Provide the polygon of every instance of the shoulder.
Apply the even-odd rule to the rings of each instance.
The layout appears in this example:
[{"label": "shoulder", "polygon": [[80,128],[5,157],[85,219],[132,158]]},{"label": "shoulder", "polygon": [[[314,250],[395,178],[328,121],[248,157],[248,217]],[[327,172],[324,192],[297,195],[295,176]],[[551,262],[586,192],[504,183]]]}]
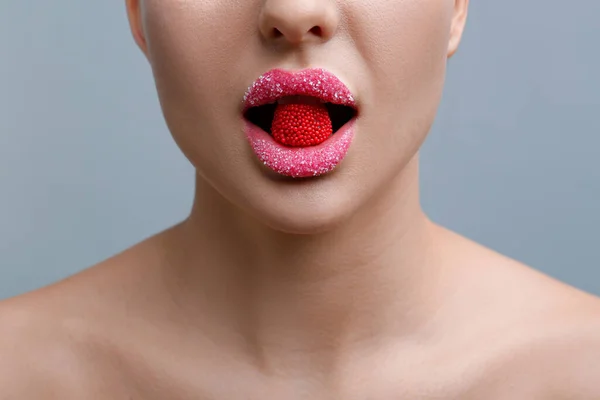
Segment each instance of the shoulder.
[{"label": "shoulder", "polygon": [[534,313],[525,312],[519,317],[502,324],[493,324],[482,336],[470,339],[470,344],[463,347],[463,354],[457,358],[464,367],[462,376],[466,378],[460,387],[461,399],[479,399],[498,400],[503,399],[554,400],[600,400],[600,309],[596,301],[589,302],[585,301],[579,305],[573,304],[560,310],[547,309]]},{"label": "shoulder", "polygon": [[531,392],[534,398],[551,399],[594,400],[600,399],[600,310],[589,310],[589,314],[582,313],[577,316],[565,318],[555,324],[550,323],[532,331],[506,348],[502,358],[504,362],[499,377],[508,376],[519,382]]},{"label": "shoulder", "polygon": [[592,400],[600,400],[600,302],[599,298],[555,279],[541,272],[466,240],[457,240],[453,249],[467,255],[464,269],[455,277],[459,282],[455,286],[460,288],[447,302],[452,311],[452,323],[468,328],[458,335],[468,339],[471,379],[467,382],[469,398],[503,399],[507,398]]},{"label": "shoulder", "polygon": [[581,309],[572,310],[572,315],[565,316],[562,324],[549,334],[543,335],[539,343],[532,343],[532,356],[528,366],[530,370],[546,371],[545,378],[542,383],[553,399],[595,400],[600,399],[600,308],[597,301],[581,304]]},{"label": "shoulder", "polygon": [[[515,287],[520,293],[510,292],[521,305],[523,312],[518,320],[523,327],[516,326],[511,329],[515,332],[514,352],[507,351],[507,366],[514,372],[519,371],[533,383],[532,388],[540,399],[556,399],[595,400],[600,399],[600,298],[535,271],[534,273],[523,272],[522,284],[515,283]],[[519,341],[518,333],[523,333]]]},{"label": "shoulder", "polygon": [[0,399],[58,399],[62,400],[77,399],[108,398],[107,393],[131,394],[136,389],[127,386],[124,377],[133,373],[137,356],[129,347],[137,342],[141,331],[138,327],[139,317],[132,320],[131,307],[154,310],[147,302],[147,296],[132,296],[132,289],[139,286],[140,268],[148,268],[151,249],[140,251],[139,245],[55,284],[15,297],[0,302]]},{"label": "shoulder", "polygon": [[68,376],[64,371],[73,370],[71,357],[63,336],[54,326],[54,322],[50,320],[51,316],[45,316],[27,307],[18,298],[0,303],[0,393],[10,399],[31,398],[57,399],[63,396],[66,384],[65,380]]},{"label": "shoulder", "polygon": [[[504,324],[499,325],[497,336],[488,336],[490,353],[489,374],[481,380],[487,388],[494,387],[494,393],[501,393],[510,388],[509,382],[514,389],[514,393],[506,393],[508,398],[518,398],[522,394],[526,394],[525,398],[550,400],[554,399],[595,400],[600,399],[600,299],[559,282],[553,283],[540,278],[538,283],[521,283],[531,289],[531,296],[515,293],[513,299],[506,301],[514,312],[513,317],[506,319]],[[519,302],[521,309],[516,310]]]},{"label": "shoulder", "polygon": [[64,302],[57,299],[57,294],[45,289],[0,302],[0,394],[2,399],[56,399],[65,400],[77,398],[88,398],[95,385],[95,377],[100,376],[108,369],[105,354],[105,350],[94,331],[94,326],[86,319],[71,312]]}]

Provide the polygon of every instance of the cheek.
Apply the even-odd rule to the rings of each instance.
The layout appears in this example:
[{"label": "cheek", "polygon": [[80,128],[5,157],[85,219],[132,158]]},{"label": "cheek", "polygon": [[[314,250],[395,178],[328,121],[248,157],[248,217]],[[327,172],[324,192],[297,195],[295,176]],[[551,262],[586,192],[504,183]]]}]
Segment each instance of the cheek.
[{"label": "cheek", "polygon": [[184,152],[191,158],[198,158],[192,152],[202,151],[198,143],[220,146],[228,146],[227,137],[220,135],[211,135],[210,132],[224,130],[222,124],[233,121],[239,106],[237,99],[241,102],[240,85],[232,81],[231,66],[239,63],[239,58],[247,44],[248,31],[256,29],[256,24],[252,25],[252,16],[248,11],[253,8],[252,0],[248,0],[246,7],[239,7],[231,1],[206,0],[198,1],[170,0],[146,0],[144,12],[144,25],[148,47],[149,57],[165,118],[174,137]]},{"label": "cheek", "polygon": [[190,95],[206,104],[211,103],[205,100],[213,100],[216,93],[223,94],[223,89],[227,90],[232,66],[239,62],[239,57],[247,42],[248,32],[256,30],[256,26],[251,23],[252,17],[248,11],[252,6],[239,7],[231,1],[206,0],[198,1],[170,0],[147,0],[143,16],[150,60],[161,94],[168,94],[176,90],[178,96],[172,96],[170,100],[187,99]]},{"label": "cheek", "polygon": [[445,55],[448,45],[454,0],[378,0],[355,5],[355,9],[348,12],[350,21],[349,25],[354,43],[366,59],[373,60],[372,68],[385,67],[391,65],[401,66],[433,56],[437,57]]},{"label": "cheek", "polygon": [[452,1],[446,0],[380,0],[366,3],[361,12],[355,14],[357,20],[350,25],[355,27],[354,38],[358,51],[362,53],[362,58],[368,60],[366,67],[371,70],[377,87],[388,93],[399,93],[398,83],[405,90],[416,83],[431,82],[431,78],[444,72],[452,15]]},{"label": "cheek", "polygon": [[415,150],[426,135],[435,116],[441,95],[445,74],[448,44],[453,8],[453,1],[445,0],[381,0],[364,3],[362,12],[354,14],[357,18],[348,25],[356,29],[352,34],[361,59],[366,60],[365,69],[369,71],[371,92],[368,101],[375,108],[370,110],[378,119],[369,121],[369,130],[389,133],[385,144],[390,151],[397,151],[399,146]]}]

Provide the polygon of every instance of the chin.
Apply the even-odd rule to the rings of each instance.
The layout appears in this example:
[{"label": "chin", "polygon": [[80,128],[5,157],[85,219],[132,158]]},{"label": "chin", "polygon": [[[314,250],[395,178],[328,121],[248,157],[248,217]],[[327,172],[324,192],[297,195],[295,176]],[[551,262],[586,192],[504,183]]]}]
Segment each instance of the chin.
[{"label": "chin", "polygon": [[[307,235],[323,233],[330,231],[351,218],[360,208],[360,196],[352,185],[346,185],[338,179],[320,179],[315,180],[309,179],[303,182],[272,182],[259,192],[261,184],[256,187],[254,191],[245,193],[244,210],[256,220],[276,231],[292,234]],[[269,202],[264,202],[264,198],[268,198]]]},{"label": "chin", "polygon": [[353,211],[350,207],[342,208],[331,205],[325,205],[316,210],[310,207],[294,206],[288,207],[281,207],[276,210],[257,209],[251,210],[253,216],[271,229],[284,233],[298,235],[312,235],[324,233],[334,230],[337,226],[352,217]]}]

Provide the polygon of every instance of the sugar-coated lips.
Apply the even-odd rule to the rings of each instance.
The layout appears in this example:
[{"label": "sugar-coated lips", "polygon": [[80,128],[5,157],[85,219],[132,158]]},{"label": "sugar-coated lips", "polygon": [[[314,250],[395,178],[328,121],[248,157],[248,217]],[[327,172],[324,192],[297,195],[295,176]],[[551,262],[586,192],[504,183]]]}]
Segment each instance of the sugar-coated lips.
[{"label": "sugar-coated lips", "polygon": [[[311,177],[325,174],[333,170],[346,155],[354,136],[354,125],[358,109],[352,93],[335,75],[321,68],[316,68],[293,72],[280,69],[271,70],[259,77],[247,90],[244,97],[242,114],[244,118],[245,132],[252,148],[259,160],[272,170],[281,175],[297,178]],[[335,133],[322,143],[315,146],[303,147],[289,147],[276,142],[270,134],[270,127],[277,103],[302,102],[310,102],[310,98],[317,99],[327,107]]]}]

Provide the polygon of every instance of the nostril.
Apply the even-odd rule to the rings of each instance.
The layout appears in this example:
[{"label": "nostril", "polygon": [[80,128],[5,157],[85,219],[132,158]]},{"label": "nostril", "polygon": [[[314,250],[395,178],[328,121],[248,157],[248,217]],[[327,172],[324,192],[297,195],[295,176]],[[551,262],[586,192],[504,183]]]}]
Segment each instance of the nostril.
[{"label": "nostril", "polygon": [[279,29],[275,28],[273,28],[272,33],[272,34],[274,38],[278,38],[282,36],[283,36],[283,34]]},{"label": "nostril", "polygon": [[315,35],[316,36],[321,37],[322,35],[322,31],[321,27],[317,26],[315,26],[311,28],[309,32]]},{"label": "nostril", "polygon": [[[271,28],[271,38],[277,39],[283,37],[292,37],[294,36],[292,31],[284,33],[285,32],[276,27]],[[319,38],[323,36],[323,31],[321,27],[319,26],[314,26],[309,30],[304,32],[311,34]]]}]

